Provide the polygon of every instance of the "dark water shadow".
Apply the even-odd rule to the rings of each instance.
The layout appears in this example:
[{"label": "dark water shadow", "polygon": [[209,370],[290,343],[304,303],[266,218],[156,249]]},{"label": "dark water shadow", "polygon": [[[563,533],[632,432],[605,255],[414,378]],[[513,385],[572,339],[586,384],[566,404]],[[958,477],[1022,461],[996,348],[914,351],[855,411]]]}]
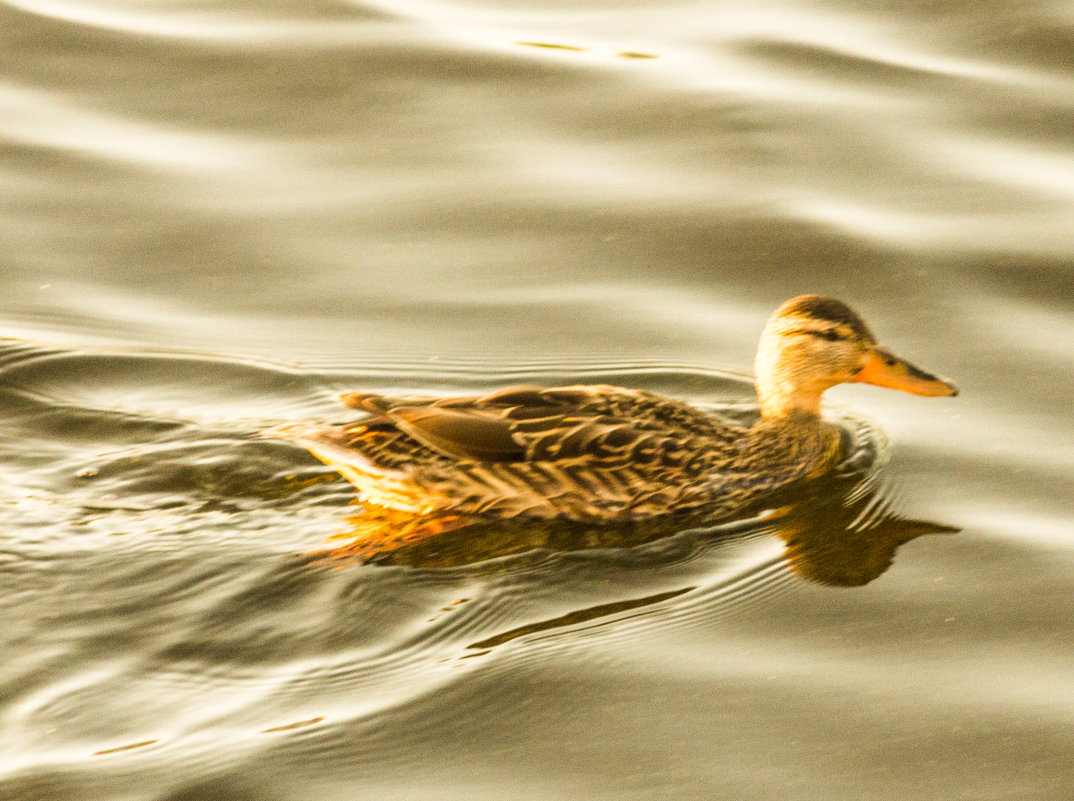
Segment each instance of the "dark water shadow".
[{"label": "dark water shadow", "polygon": [[637,598],[591,606],[556,617],[520,626],[474,643],[468,646],[469,649],[491,649],[524,635],[566,627],[588,622],[671,600],[695,589],[695,585]]}]

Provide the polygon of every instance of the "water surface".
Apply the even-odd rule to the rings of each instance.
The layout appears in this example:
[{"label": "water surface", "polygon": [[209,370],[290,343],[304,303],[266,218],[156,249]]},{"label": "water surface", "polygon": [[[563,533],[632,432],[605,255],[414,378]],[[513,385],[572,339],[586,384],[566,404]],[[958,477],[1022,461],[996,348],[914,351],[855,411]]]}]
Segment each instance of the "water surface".
[{"label": "water surface", "polygon": [[[1074,17],[1063,3],[630,3],[258,3],[17,0],[0,4],[0,507],[0,796],[15,799],[558,799],[1068,798],[1071,779],[1074,429],[1069,409],[1074,313]],[[765,318],[781,300],[808,291],[849,301],[894,351],[954,380],[959,398],[930,400],[858,386],[832,390],[829,413],[858,432],[863,456],[817,498],[798,498],[795,513],[607,534],[528,527],[467,531],[363,565],[342,557],[356,510],[352,488],[302,451],[257,433],[283,421],[348,419],[331,399],[336,391],[474,392],[514,383],[610,382],[643,387],[748,416],[752,351]]]}]

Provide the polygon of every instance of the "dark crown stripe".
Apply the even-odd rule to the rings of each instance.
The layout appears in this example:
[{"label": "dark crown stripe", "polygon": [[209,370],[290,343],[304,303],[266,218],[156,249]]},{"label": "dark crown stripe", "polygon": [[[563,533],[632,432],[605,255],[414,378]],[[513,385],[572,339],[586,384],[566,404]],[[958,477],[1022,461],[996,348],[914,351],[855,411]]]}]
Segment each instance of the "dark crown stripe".
[{"label": "dark crown stripe", "polygon": [[784,310],[784,314],[795,314],[846,326],[855,332],[858,336],[871,341],[874,337],[859,316],[843,302],[827,297],[815,295],[801,297],[789,307]]}]

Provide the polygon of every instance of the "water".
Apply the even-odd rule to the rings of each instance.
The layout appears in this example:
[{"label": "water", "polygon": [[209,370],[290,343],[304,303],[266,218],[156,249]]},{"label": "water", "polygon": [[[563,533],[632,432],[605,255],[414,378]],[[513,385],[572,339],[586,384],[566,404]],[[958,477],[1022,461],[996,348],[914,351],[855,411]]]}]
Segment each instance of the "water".
[{"label": "water", "polygon": [[[1061,3],[584,3],[78,3],[22,0],[0,4],[0,422],[0,797],[16,799],[405,798],[1067,799],[1071,782],[1074,426],[1071,422],[1074,254],[1074,15]],[[331,398],[338,390],[473,392],[513,383],[620,382],[749,413],[751,353],[766,315],[784,298],[816,291],[849,301],[893,350],[957,383],[959,398],[930,400],[858,386],[832,390],[830,412],[858,431],[864,459],[793,515],[607,534],[523,526],[464,531],[365,566],[345,557],[356,510],[351,489],[305,453],[256,432],[288,420],[347,420]],[[867,537],[846,528],[850,511],[872,525]]]}]

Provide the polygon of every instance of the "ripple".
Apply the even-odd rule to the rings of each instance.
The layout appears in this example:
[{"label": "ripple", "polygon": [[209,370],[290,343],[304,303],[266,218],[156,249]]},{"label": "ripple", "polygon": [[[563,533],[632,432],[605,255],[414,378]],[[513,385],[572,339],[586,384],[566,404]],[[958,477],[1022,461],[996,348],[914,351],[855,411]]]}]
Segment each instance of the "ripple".
[{"label": "ripple", "polygon": [[156,168],[164,168],[183,172],[196,171],[214,171],[247,167],[256,162],[258,147],[251,141],[244,142],[214,134],[205,134],[178,130],[106,114],[82,107],[54,92],[19,87],[10,84],[0,87],[0,138],[40,148],[47,147],[73,152],[88,159],[99,159]]},{"label": "ripple", "polygon": [[297,39],[306,43],[328,44],[350,39],[362,31],[361,24],[373,21],[393,19],[387,12],[358,4],[325,0],[304,6],[301,13],[287,3],[252,3],[213,8],[207,3],[200,11],[167,9],[147,11],[143,3],[117,1],[91,4],[67,2],[63,0],[4,0],[4,5],[41,17],[111,31],[173,39],[187,39],[201,42],[212,41],[267,44],[292,43]]}]

